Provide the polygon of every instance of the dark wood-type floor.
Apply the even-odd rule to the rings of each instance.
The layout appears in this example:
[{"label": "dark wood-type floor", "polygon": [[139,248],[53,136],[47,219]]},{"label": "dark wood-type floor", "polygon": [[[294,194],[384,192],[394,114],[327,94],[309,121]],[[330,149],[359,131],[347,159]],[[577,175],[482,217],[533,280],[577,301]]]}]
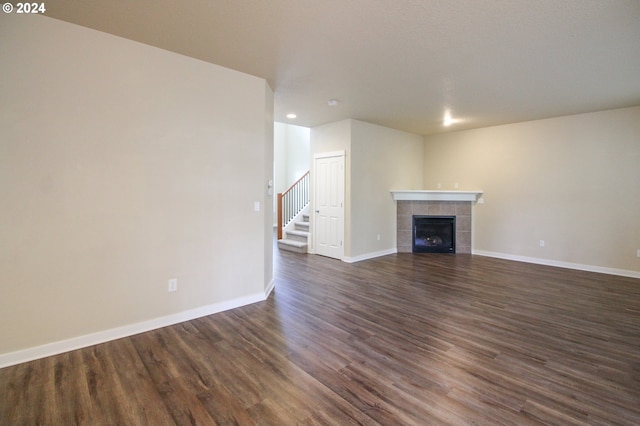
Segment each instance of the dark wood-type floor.
[{"label": "dark wood-type floor", "polygon": [[466,255],[392,255],[351,265],[318,256],[285,253],[276,254],[276,289],[268,301],[100,345],[0,370],[0,425],[100,425],[208,425],[379,424],[392,425],[594,424],[640,425],[640,280]]}]

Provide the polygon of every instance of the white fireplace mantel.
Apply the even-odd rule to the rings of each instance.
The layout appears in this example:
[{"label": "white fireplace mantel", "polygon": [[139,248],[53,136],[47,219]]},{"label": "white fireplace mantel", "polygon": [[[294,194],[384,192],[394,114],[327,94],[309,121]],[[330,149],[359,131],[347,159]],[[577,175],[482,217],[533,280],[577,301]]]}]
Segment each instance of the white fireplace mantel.
[{"label": "white fireplace mantel", "polygon": [[481,190],[468,191],[448,190],[390,190],[394,200],[399,201],[463,201],[476,202],[484,192]]}]

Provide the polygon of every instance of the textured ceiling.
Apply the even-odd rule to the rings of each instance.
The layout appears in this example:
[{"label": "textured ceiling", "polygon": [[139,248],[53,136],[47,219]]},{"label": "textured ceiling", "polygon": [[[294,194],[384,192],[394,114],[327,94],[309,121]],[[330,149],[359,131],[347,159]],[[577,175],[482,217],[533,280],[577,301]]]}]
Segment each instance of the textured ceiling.
[{"label": "textured ceiling", "polygon": [[[260,0],[46,0],[47,15],[265,78],[275,91],[275,120],[310,127],[347,118],[353,118],[419,134],[428,134],[623,107],[640,105],[640,0]],[[445,108],[462,121],[447,128],[441,125]],[[338,99],[338,106],[327,106],[328,99]],[[295,112],[299,118],[290,121],[285,114]]]}]

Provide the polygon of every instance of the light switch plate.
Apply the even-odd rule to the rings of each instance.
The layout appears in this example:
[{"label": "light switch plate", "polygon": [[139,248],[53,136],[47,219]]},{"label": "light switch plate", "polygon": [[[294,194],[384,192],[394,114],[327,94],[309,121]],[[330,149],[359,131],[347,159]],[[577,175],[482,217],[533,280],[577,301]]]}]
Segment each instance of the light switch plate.
[{"label": "light switch plate", "polygon": [[173,292],[177,291],[177,279],[175,278],[171,279],[169,279],[168,284],[168,290],[169,292]]}]

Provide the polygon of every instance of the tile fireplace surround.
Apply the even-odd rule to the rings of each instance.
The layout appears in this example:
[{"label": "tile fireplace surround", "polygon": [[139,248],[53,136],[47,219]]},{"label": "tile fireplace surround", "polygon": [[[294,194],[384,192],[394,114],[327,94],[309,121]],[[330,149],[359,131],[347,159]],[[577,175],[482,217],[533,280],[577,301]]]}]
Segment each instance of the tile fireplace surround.
[{"label": "tile fireplace surround", "polygon": [[476,202],[483,191],[435,191],[390,191],[397,203],[397,253],[412,253],[412,215],[423,215],[456,216],[456,254],[471,254],[472,204]]}]

